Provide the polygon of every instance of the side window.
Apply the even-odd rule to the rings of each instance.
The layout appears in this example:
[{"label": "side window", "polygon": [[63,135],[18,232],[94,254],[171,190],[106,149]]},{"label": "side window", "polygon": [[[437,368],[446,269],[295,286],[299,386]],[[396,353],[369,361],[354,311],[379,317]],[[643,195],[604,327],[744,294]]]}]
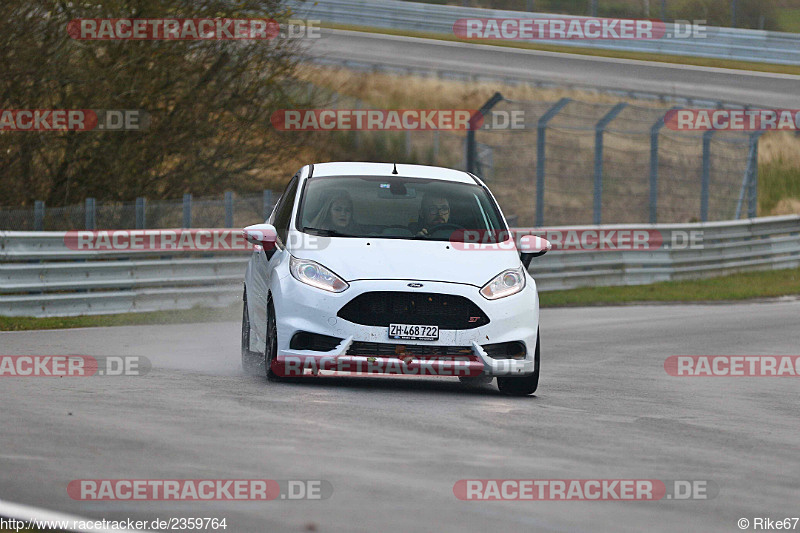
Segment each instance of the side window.
[{"label": "side window", "polygon": [[287,239],[289,225],[296,195],[299,179],[295,176],[289,183],[286,189],[280,199],[275,211],[274,221],[274,225],[281,242],[285,243]]}]

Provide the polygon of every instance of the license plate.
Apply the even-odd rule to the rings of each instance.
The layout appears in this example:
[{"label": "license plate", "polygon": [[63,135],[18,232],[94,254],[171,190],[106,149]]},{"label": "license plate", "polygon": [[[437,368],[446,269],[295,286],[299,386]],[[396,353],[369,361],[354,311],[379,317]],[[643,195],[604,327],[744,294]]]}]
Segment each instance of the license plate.
[{"label": "license plate", "polygon": [[437,326],[398,324],[390,324],[388,333],[390,338],[394,339],[415,340],[438,340],[439,336],[439,327]]}]

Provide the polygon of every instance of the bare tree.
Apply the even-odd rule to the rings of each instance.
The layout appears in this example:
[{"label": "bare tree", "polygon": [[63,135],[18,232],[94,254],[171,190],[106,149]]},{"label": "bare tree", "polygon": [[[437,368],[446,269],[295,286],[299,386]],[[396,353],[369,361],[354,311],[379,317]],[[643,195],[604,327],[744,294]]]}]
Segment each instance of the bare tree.
[{"label": "bare tree", "polygon": [[0,42],[0,109],[144,109],[151,117],[149,130],[137,132],[0,132],[0,205],[30,205],[34,199],[44,199],[50,207],[75,203],[88,196],[109,200],[129,200],[136,196],[175,197],[187,191],[205,195],[228,189],[241,191],[259,189],[258,171],[287,159],[300,140],[297,136],[281,136],[270,128],[270,114],[278,108],[295,107],[305,91],[293,91],[292,75],[300,58],[299,41],[284,38],[250,41],[210,40],[174,41],[141,40],[113,41],[74,40],[67,32],[68,21],[81,18],[220,18],[272,18],[284,22],[290,14],[281,0],[178,0],[167,2],[156,0],[4,0],[0,4],[0,20],[4,21]]}]

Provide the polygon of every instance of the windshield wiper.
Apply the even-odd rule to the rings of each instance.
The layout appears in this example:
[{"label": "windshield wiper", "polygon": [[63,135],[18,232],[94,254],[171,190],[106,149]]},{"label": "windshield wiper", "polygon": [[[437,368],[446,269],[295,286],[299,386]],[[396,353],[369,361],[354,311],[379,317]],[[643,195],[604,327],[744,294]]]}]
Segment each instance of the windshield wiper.
[{"label": "windshield wiper", "polygon": [[334,230],[309,227],[304,227],[301,231],[321,236],[340,237],[352,237],[352,235],[344,234]]}]

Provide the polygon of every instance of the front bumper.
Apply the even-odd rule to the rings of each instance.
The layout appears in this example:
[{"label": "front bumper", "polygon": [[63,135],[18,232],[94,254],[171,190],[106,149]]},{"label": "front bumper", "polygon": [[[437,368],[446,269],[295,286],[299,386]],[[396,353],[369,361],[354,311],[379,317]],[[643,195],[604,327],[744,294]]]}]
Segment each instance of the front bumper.
[{"label": "front bumper", "polygon": [[[420,375],[458,375],[519,376],[530,375],[536,370],[535,353],[539,315],[538,297],[534,280],[528,276],[525,289],[518,294],[490,302],[481,296],[477,287],[463,284],[423,281],[422,291],[463,296],[471,300],[483,310],[490,320],[488,324],[471,329],[455,330],[440,329],[438,341],[402,341],[389,338],[387,327],[356,324],[337,316],[338,311],[347,303],[360,294],[376,291],[391,291],[412,292],[408,284],[419,280],[363,280],[350,282],[350,288],[339,294],[326,292],[299,282],[290,276],[285,276],[272,291],[281,293],[272,298],[275,302],[278,336],[278,364],[291,365],[301,364],[300,368],[349,372],[378,372]],[[394,357],[373,357],[347,354],[352,342],[360,342],[412,345],[470,347],[472,354],[465,358],[433,358],[409,356],[401,353]],[[290,349],[290,339],[300,331],[341,338],[341,342],[329,352]],[[481,345],[520,341],[525,345],[525,357],[521,359],[497,359],[489,356]]]}]

